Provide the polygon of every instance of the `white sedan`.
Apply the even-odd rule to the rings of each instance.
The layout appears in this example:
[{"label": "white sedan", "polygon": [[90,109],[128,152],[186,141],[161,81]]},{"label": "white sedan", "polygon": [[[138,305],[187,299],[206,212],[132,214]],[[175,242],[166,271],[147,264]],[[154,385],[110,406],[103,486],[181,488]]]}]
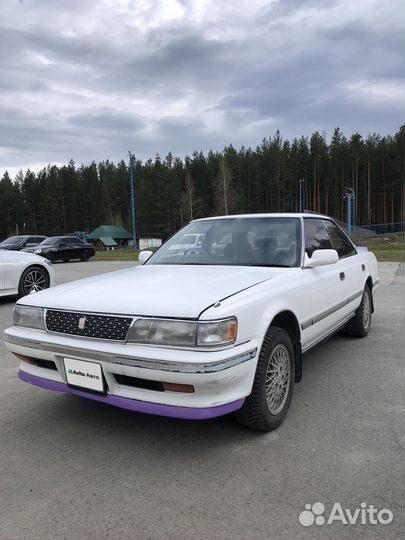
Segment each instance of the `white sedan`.
[{"label": "white sedan", "polygon": [[[344,326],[349,336],[364,337],[369,333],[373,308],[373,295],[378,285],[377,261],[372,253],[358,249],[331,218],[312,214],[257,214],[195,220],[175,235],[155,253],[141,252],[139,260],[145,264],[126,270],[62,285],[21,299],[16,305],[13,326],[5,331],[6,346],[21,359],[19,377],[25,382],[51,390],[66,392],[135,411],[181,418],[206,419],[234,412],[243,425],[266,432],[282,423],[290,404],[294,383],[301,379],[303,353]],[[183,253],[173,253],[170,248],[192,234],[204,236],[201,246]],[[218,252],[214,247],[225,240],[227,244]]]},{"label": "white sedan", "polygon": [[0,296],[15,295],[24,296],[48,288],[54,284],[54,271],[50,262],[42,257],[35,255],[18,251],[0,250]]}]

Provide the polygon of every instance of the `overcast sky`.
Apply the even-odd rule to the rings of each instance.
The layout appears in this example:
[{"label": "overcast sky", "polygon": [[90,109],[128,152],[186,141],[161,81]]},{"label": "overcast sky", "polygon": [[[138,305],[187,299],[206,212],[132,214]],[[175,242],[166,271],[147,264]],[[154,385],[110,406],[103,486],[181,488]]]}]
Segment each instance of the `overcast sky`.
[{"label": "overcast sky", "polygon": [[20,168],[39,168],[49,163],[66,163],[71,157],[78,163],[105,159],[120,160],[130,148],[138,157],[145,159],[159,153],[164,157],[169,151],[182,157],[196,149],[221,149],[228,144],[254,146],[278,129],[285,138],[311,134],[314,130],[325,131],[329,139],[334,127],[340,126],[347,136],[356,131],[366,136],[369,132],[394,133],[404,121],[404,34],[405,18],[402,0],[218,0],[0,0],[0,175],[6,168],[13,174]]}]

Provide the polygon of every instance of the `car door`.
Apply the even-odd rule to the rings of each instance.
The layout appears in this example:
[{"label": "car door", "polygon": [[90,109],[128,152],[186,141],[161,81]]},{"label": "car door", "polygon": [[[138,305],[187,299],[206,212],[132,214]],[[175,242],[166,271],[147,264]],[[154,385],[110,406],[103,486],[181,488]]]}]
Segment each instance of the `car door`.
[{"label": "car door", "polygon": [[58,259],[63,260],[61,261],[68,260],[70,257],[70,247],[67,242],[67,238],[61,238],[58,243],[56,255]]},{"label": "car door", "polygon": [[5,284],[5,267],[3,255],[0,249],[0,295],[3,290],[4,290]]},{"label": "car door", "polygon": [[70,238],[66,238],[66,242],[68,247],[68,256],[65,258],[72,259],[76,259],[80,257],[79,253],[80,249],[78,245],[78,241],[76,238],[72,237]]},{"label": "car door", "polygon": [[79,259],[80,259],[85,255],[86,251],[85,245],[84,244],[79,238],[75,238],[74,241],[74,245],[72,246],[74,251],[74,258]]},{"label": "car door", "polygon": [[366,278],[365,273],[365,267],[362,263],[355,247],[345,233],[331,220],[324,220],[333,248],[338,252],[339,258],[338,266],[339,268],[339,275],[347,301],[347,305],[343,310],[346,315],[350,315],[360,304]]},{"label": "car door", "polygon": [[[300,321],[302,330],[302,341],[303,351],[328,335],[341,324],[345,317],[342,307],[346,306],[345,299],[345,287],[339,276],[340,272],[338,263],[328,265],[315,268],[303,268],[301,302],[304,306],[303,316]],[[334,249],[324,222],[321,218],[304,218],[304,226],[305,248],[306,255],[310,258],[314,250],[325,249]]]}]

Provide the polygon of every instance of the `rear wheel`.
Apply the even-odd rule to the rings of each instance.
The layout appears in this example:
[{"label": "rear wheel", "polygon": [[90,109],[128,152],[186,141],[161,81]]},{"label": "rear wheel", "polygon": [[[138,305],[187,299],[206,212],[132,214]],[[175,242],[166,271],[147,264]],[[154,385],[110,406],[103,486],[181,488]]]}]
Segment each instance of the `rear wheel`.
[{"label": "rear wheel", "polygon": [[355,337],[364,337],[368,335],[370,328],[371,324],[372,308],[372,301],[371,292],[367,284],[363,293],[362,300],[360,305],[352,319],[346,324],[346,332],[348,336]]},{"label": "rear wheel", "polygon": [[49,275],[45,269],[41,267],[37,266],[33,266],[26,269],[23,273],[20,279],[19,286],[19,296],[21,297],[31,293],[40,291],[49,287],[50,282]]},{"label": "rear wheel", "polygon": [[294,349],[288,333],[279,327],[271,327],[264,339],[258,362],[256,373],[251,394],[246,400],[243,406],[236,414],[238,421],[243,425],[250,428],[263,431],[269,431],[279,426],[286,415],[291,402],[295,373],[295,360]]}]

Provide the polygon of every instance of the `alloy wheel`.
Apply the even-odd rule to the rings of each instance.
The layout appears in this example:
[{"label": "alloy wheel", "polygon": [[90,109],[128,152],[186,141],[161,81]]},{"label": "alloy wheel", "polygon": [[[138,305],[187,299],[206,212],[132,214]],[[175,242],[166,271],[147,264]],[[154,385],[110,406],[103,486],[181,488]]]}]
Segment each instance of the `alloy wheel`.
[{"label": "alloy wheel", "polygon": [[31,270],[25,277],[23,288],[26,295],[32,293],[37,292],[46,288],[47,288],[47,281],[44,273],[38,270]]},{"label": "alloy wheel", "polygon": [[285,345],[279,344],[272,351],[268,364],[266,374],[266,399],[269,412],[273,415],[279,414],[282,410],[287,400],[290,383],[291,374],[290,371],[290,356],[288,350]]}]

